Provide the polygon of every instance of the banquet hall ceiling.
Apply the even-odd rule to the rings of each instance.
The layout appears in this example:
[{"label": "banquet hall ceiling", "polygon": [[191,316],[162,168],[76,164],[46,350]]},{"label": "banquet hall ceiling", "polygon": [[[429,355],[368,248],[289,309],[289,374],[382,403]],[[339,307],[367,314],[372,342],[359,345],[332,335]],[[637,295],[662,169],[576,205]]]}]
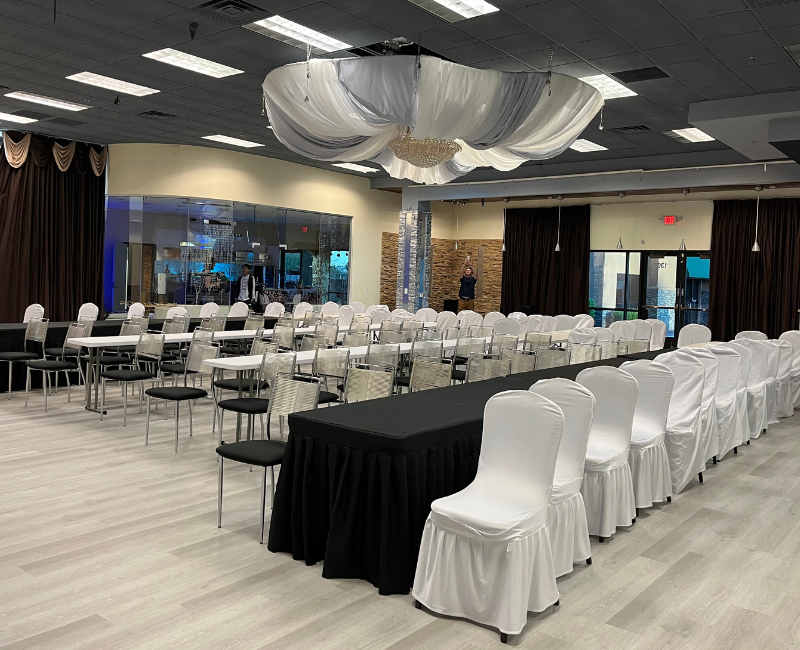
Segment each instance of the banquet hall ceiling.
[{"label": "banquet hall ceiling", "polygon": [[[690,143],[663,134],[686,127],[690,103],[800,89],[800,68],[784,47],[800,44],[800,1],[770,0],[491,0],[501,11],[451,23],[406,0],[246,0],[269,16],[277,14],[359,48],[402,36],[460,64],[505,71],[547,70],[551,47],[553,54],[552,70],[579,77],[657,67],[665,76],[626,84],[639,95],[606,101],[602,132],[597,117],[581,137],[608,148],[604,151],[585,153],[569,150],[552,160],[527,164],[510,174],[478,169],[460,181],[625,169],[679,167],[743,162],[748,159],[718,141]],[[200,10],[198,0],[58,0],[55,25],[52,0],[0,0],[0,87],[0,112],[36,117],[40,121],[15,127],[67,138],[103,143],[172,143],[226,148],[334,170],[329,164],[312,161],[287,150],[273,135],[261,113],[261,82],[273,67],[304,60],[306,51],[212,16],[213,11]],[[146,58],[142,54],[170,47],[245,71],[218,80]],[[113,104],[117,93],[65,79],[83,70],[158,89],[159,93],[141,97],[120,94],[120,104]],[[5,97],[10,91],[24,91],[93,106],[88,111],[68,112]],[[264,147],[244,149],[200,139],[217,133],[262,143]],[[189,23],[198,23],[196,39],[190,39]],[[14,129],[15,125],[0,121],[0,128]],[[351,56],[345,51],[324,56]]]}]

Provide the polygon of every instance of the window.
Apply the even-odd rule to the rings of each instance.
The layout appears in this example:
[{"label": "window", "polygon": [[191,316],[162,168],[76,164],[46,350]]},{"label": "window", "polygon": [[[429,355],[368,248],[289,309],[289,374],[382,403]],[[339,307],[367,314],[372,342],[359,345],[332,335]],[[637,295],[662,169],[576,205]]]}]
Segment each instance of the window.
[{"label": "window", "polygon": [[595,319],[595,326],[607,327],[614,321],[635,319],[639,317],[639,284],[641,253],[637,252],[609,251],[596,251],[590,253],[590,261],[589,314]]}]

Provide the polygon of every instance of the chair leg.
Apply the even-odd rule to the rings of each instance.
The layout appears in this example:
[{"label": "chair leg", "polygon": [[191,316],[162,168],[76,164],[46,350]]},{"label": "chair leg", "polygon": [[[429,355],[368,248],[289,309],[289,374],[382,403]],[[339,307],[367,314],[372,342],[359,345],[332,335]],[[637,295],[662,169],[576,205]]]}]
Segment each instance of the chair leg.
[{"label": "chair leg", "polygon": [[12,374],[13,362],[9,361],[8,364],[8,400],[11,401],[12,381]]},{"label": "chair leg", "polygon": [[221,528],[222,518],[222,504],[223,482],[223,466],[224,460],[222,456],[218,456],[219,467],[218,472],[218,528]]},{"label": "chair leg", "polygon": [[275,493],[275,483],[274,466],[270,466],[271,480],[271,511],[274,507]]},{"label": "chair leg", "polygon": [[219,445],[223,445],[223,429],[224,413],[224,409],[220,409],[220,419],[219,440]]},{"label": "chair leg", "polygon": [[106,384],[106,379],[102,377],[101,395],[100,416],[100,420],[103,421],[104,406],[105,402]]},{"label": "chair leg", "polygon": [[[27,407],[28,399],[28,395],[30,387],[31,379],[31,375],[30,368],[27,368],[26,379],[26,386],[25,403],[25,407]],[[9,371],[9,378],[11,373]],[[10,394],[9,399],[10,401]],[[11,364],[11,362],[8,363]]]},{"label": "chair leg", "polygon": [[671,496],[667,496],[666,499],[667,503],[671,503],[672,502],[672,498]]},{"label": "chair leg", "polygon": [[150,397],[148,394],[147,398],[146,411],[146,431],[145,444],[147,447],[149,440],[150,415]]},{"label": "chair leg", "polygon": [[702,484],[703,484],[704,481],[703,476],[703,472],[699,472],[701,473],[698,473],[699,483]]},{"label": "chair leg", "polygon": [[143,381],[140,381],[138,386],[139,408],[139,414],[142,414],[143,401],[144,385]]},{"label": "chair leg", "polygon": [[193,417],[192,400],[188,400],[189,416],[189,421],[190,437],[194,436],[193,435]]},{"label": "chair leg", "polygon": [[264,440],[264,422],[263,413],[258,415],[260,415],[260,417],[261,435],[261,439]]},{"label": "chair leg", "polygon": [[71,387],[69,379],[68,372],[64,371],[68,394],[68,403],[71,402]]},{"label": "chair leg", "polygon": [[271,415],[268,411],[267,415],[266,430],[267,436],[267,440],[271,440],[271,434],[270,430],[271,424]]},{"label": "chair leg", "polygon": [[176,401],[175,404],[175,412],[176,410],[175,417],[175,454],[178,450],[178,444],[179,422],[179,406],[180,402]]},{"label": "chair leg", "polygon": [[260,544],[264,543],[265,515],[266,494],[267,474],[267,469],[266,465],[263,469],[262,483],[261,490],[261,517],[260,540]]},{"label": "chair leg", "polygon": [[738,453],[738,446],[736,447],[734,447],[733,451],[734,455],[737,455]]},{"label": "chair leg", "polygon": [[45,413],[47,413],[48,407],[48,390],[50,387],[50,381],[49,374],[46,370],[43,373],[43,379],[44,401]]},{"label": "chair leg", "polygon": [[123,382],[123,427],[126,427],[127,417],[127,406],[128,392],[127,390],[128,386],[128,382]]}]

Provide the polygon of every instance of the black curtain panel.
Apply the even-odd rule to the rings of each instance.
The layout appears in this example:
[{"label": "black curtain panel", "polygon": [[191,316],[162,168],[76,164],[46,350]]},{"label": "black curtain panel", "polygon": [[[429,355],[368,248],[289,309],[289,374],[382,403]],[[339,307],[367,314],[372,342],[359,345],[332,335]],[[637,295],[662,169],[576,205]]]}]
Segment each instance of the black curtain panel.
[{"label": "black curtain panel", "polygon": [[756,200],[715,201],[712,228],[709,294],[709,325],[715,340],[731,340],[739,331],[750,330],[762,331],[772,338],[776,338],[784,331],[797,328],[800,291],[800,199],[762,199],[759,208],[758,239],[761,252],[752,252],[756,228]]},{"label": "black curtain panel", "polygon": [[[105,173],[98,177],[92,170],[89,159],[89,145],[77,142],[74,158],[66,171],[59,171],[53,153],[54,139],[33,134],[27,159],[19,168],[13,168],[0,152],[0,273],[4,279],[0,286],[0,322],[20,322],[28,304],[39,303],[44,307],[45,317],[53,321],[75,320],[81,303],[92,302],[102,308],[102,291]],[[9,133],[14,141],[19,141],[23,134]]]},{"label": "black curtain panel", "polygon": [[585,313],[588,309],[589,293],[590,225],[590,205],[565,207],[561,208],[560,252],[555,251],[558,233],[558,208],[534,208],[510,209],[506,211],[501,310],[504,314],[520,310],[529,305],[534,313],[548,315]]}]

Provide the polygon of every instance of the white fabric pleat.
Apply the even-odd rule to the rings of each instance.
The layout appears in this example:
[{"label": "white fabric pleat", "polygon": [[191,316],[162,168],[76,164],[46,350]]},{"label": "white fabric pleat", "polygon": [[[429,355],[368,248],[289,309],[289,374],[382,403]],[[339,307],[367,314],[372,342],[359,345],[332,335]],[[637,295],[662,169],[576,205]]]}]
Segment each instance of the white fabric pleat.
[{"label": "white fabric pleat", "polygon": [[664,439],[661,439],[657,444],[639,449],[635,448],[633,442],[629,457],[635,498],[635,508],[649,508],[655,503],[666,501],[667,497],[671,497],[673,492],[671,479],[669,462]]},{"label": "white fabric pleat", "polygon": [[717,432],[718,430],[718,451],[717,455],[719,459],[725,456],[727,453],[740,444],[741,432],[740,409],[737,408],[740,401],[735,393],[733,398],[725,402],[716,402]]},{"label": "white fabric pleat", "polygon": [[750,436],[751,439],[758,439],[762,432],[766,430],[768,425],[767,404],[767,393],[766,382],[758,386],[748,388],[747,407]]},{"label": "white fabric pleat", "polygon": [[581,489],[586,511],[588,531],[590,535],[609,537],[614,534],[617,527],[631,526],[636,515],[635,501],[630,465],[626,462],[622,465],[603,471],[586,471]]},{"label": "white fabric pleat", "polygon": [[574,563],[582,563],[591,557],[591,550],[585,506],[582,496],[579,492],[564,500],[550,505],[548,512],[548,528],[556,578],[572,572]]},{"label": "white fabric pleat", "polygon": [[712,399],[710,403],[701,409],[701,441],[700,445],[701,453],[701,458],[704,463],[719,454],[719,435],[716,404],[715,399]]}]

